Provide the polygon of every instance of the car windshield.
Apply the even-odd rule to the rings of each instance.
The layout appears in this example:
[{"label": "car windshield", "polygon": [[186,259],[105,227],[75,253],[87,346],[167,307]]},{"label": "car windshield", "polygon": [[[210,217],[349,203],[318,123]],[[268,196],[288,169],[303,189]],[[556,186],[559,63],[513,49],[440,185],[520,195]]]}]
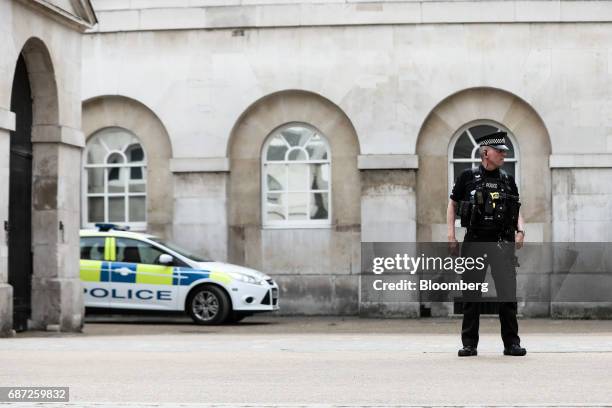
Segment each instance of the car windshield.
[{"label": "car windshield", "polygon": [[151,240],[168,248],[191,260],[198,262],[214,262],[199,255],[193,253],[172,243],[163,240],[158,238],[152,238]]}]

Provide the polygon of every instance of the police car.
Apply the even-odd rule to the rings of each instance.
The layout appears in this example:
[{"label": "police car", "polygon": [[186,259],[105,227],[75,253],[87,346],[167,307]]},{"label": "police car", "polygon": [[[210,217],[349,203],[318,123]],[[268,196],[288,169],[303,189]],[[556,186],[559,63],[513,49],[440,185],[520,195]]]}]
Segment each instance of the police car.
[{"label": "police car", "polygon": [[80,275],[84,290],[85,306],[89,308],[103,308],[169,311],[184,311],[198,324],[207,325],[238,321],[255,313],[278,310],[278,285],[268,276],[255,270],[231,264],[207,260],[151,235],[126,231],[113,224],[96,224],[97,230],[80,230]]}]

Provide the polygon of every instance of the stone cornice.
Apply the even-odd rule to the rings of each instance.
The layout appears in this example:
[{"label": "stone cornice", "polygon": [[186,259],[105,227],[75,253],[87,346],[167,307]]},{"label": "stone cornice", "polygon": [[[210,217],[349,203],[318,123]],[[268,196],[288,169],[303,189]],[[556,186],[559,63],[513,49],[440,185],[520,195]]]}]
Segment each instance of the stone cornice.
[{"label": "stone cornice", "polygon": [[80,129],[76,129],[64,126],[52,125],[36,125],[32,127],[32,143],[60,143],[77,147],[84,147],[85,145],[84,135]]},{"label": "stone cornice", "polygon": [[612,168],[612,154],[558,154],[550,156],[549,164],[550,168]]},{"label": "stone cornice", "polygon": [[498,23],[523,23],[612,22],[612,2],[599,0],[585,1],[536,0],[530,1],[519,0],[463,1],[450,0],[426,1],[338,0],[326,3],[309,1],[283,4],[282,0],[269,5],[262,0],[260,5],[257,0],[245,3],[238,0],[225,2],[176,0],[171,6],[163,8],[152,6],[148,8],[139,2],[140,7],[130,8],[129,2],[111,3],[119,6],[104,8],[102,3],[97,11],[100,23],[93,32],[139,31],[185,29],[237,29],[250,28],[372,25],[433,24]]},{"label": "stone cornice", "polygon": [[66,25],[79,31],[83,32],[94,27],[94,25],[98,22],[94,11],[89,0],[71,0],[71,3],[76,10],[78,12],[83,14],[83,16],[77,16],[67,11],[48,1],[42,0],[16,0],[21,3],[50,17],[61,24]]}]

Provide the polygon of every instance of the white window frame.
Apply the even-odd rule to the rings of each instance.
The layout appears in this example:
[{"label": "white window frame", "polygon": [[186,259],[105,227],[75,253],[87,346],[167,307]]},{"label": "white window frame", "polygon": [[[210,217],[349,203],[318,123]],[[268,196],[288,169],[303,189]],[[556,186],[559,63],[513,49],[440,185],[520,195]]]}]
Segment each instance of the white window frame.
[{"label": "white window frame", "polygon": [[[145,197],[145,222],[113,222],[120,225],[129,227],[132,231],[146,231],[148,214],[147,215],[148,203],[147,197],[148,191],[148,178],[146,177],[147,167],[147,154],[142,143],[138,137],[128,130],[124,128],[116,126],[110,126],[98,130],[90,137],[84,150],[82,161],[82,192],[81,196],[82,210],[82,223],[83,227],[93,229],[97,222],[89,222],[88,215],[88,198],[93,197],[100,197],[104,199],[104,216],[105,220],[109,220],[109,198],[114,197],[123,197],[125,201],[124,216],[126,220],[129,219],[129,203],[130,197]],[[89,148],[89,144],[94,138],[99,137],[102,132],[115,129],[127,133],[133,136],[138,142],[143,151],[144,155],[142,164],[135,163],[129,164],[124,151],[110,150],[101,138],[100,141],[105,148],[107,152],[104,158],[104,163],[88,164],[87,159]],[[110,169],[117,168],[130,168],[138,167],[143,169],[143,177],[145,177],[145,191],[136,193],[129,191],[129,177],[125,178],[124,192],[120,193],[108,193],[108,173]],[[88,170],[94,168],[104,168],[104,192],[100,193],[89,193],[88,188]],[[122,164],[108,164],[107,161],[109,156],[116,153],[121,154],[124,160]],[[112,222],[110,221],[97,221],[100,222]]]},{"label": "white window frame", "polygon": [[[262,228],[271,229],[330,228],[332,220],[332,168],[331,149],[326,136],[316,128],[308,123],[300,122],[290,122],[278,127],[269,134],[262,148],[261,155],[261,206]],[[266,164],[280,165],[281,163],[286,165],[285,169],[288,183],[288,166],[294,164],[328,164],[329,168],[329,188],[326,190],[283,190],[282,193],[306,193],[308,196],[308,204],[307,208],[310,209],[311,193],[328,193],[328,218],[324,220],[268,220],[266,208],[267,202],[266,198],[268,193],[280,193],[276,190],[268,190]],[[313,131],[313,135],[318,135],[324,143],[327,150],[327,160],[287,160],[288,155],[295,147],[288,146],[289,148],[283,161],[278,160],[272,161],[267,161],[267,156],[268,148],[271,142],[284,128],[292,127],[297,126],[305,127]],[[285,209],[287,214],[288,198],[285,203]]]}]

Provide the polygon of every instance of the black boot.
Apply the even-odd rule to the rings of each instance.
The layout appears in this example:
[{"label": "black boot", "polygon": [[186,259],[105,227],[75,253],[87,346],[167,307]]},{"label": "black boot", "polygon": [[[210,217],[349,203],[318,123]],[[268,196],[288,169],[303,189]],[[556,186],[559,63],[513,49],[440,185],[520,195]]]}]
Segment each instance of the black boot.
[{"label": "black boot", "polygon": [[523,348],[518,344],[513,344],[505,348],[503,353],[504,355],[517,356],[525,356],[527,352],[525,348]]},{"label": "black boot", "polygon": [[457,352],[459,357],[475,356],[477,355],[477,351],[476,347],[470,346],[465,346]]}]

